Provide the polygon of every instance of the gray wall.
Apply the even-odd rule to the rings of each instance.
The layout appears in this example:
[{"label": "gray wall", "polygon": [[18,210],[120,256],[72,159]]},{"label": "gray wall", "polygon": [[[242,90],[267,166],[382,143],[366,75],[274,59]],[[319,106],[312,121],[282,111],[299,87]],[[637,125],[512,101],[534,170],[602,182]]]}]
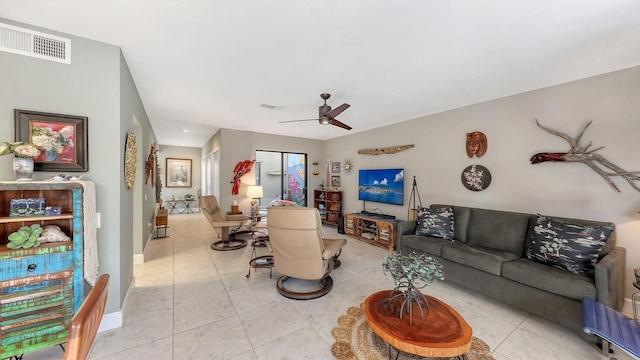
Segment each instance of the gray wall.
[{"label": "gray wall", "polygon": [[[552,128],[575,137],[589,119],[594,121],[583,137],[584,144],[593,141],[594,147],[605,146],[599,153],[627,171],[640,171],[640,141],[640,66],[625,70],[474,105],[326,141],[323,148],[328,159],[343,161],[346,156],[354,160],[355,170],[352,175],[341,174],[345,212],[360,211],[363,205],[357,198],[358,169],[400,167],[405,168],[405,206],[366,203],[368,209],[377,207],[382,211],[406,220],[412,177],[416,176],[423,205],[442,203],[616,222],[619,245],[627,248],[626,297],[632,294],[633,267],[640,267],[640,247],[637,240],[640,233],[640,193],[618,178],[614,178],[622,193],[615,193],[599,175],[583,163],[544,163],[531,165],[529,159],[533,154],[544,151],[565,152],[569,150],[569,143],[536,127],[535,119]],[[468,191],[461,183],[461,171],[470,164],[482,164],[492,172],[492,183],[486,190],[479,192]],[[488,137],[488,150],[484,157],[469,159],[465,151],[466,132],[483,131]],[[361,155],[356,152],[364,148],[374,148],[415,143],[415,148],[391,155]]]},{"label": "gray wall", "polygon": [[[0,132],[3,136],[2,141],[14,141],[13,109],[22,109],[84,116],[88,116],[89,171],[85,178],[95,182],[97,193],[97,211],[101,213],[101,227],[98,231],[100,271],[111,275],[107,313],[121,310],[126,291],[132,280],[132,237],[133,231],[132,216],[133,192],[124,189],[124,146],[127,133],[133,129],[133,114],[139,120],[141,133],[137,144],[146,143],[145,139],[154,137],[131,77],[118,47],[11,21],[6,19],[0,19],[6,23],[69,38],[72,42],[72,64],[62,64],[8,53],[0,51],[0,77],[5,86],[0,86]],[[2,156],[0,160],[0,180],[14,180],[11,169],[12,156]],[[36,172],[33,180],[42,180],[51,177],[52,173]]]},{"label": "gray wall", "polygon": [[[120,97],[121,127],[121,139],[126,139],[127,134],[133,131],[137,137],[137,157],[136,178],[133,190],[127,190],[123,181],[120,181],[122,195],[121,200],[121,226],[120,230],[122,246],[120,250],[121,268],[121,291],[126,292],[133,275],[133,263],[127,260],[133,258],[133,254],[140,254],[146,245],[152,234],[156,214],[155,188],[152,184],[151,179],[145,184],[146,161],[152,147],[157,141],[128,66],[121,53],[120,60]],[[124,156],[119,159],[122,164],[119,168],[123,170],[120,179],[124,179]]]}]

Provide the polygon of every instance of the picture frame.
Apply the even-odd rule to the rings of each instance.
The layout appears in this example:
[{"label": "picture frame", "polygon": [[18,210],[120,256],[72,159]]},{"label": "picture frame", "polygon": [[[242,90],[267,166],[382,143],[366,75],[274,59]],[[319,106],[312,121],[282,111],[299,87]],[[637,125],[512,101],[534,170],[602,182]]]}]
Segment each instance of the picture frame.
[{"label": "picture frame", "polygon": [[332,175],[331,178],[331,186],[337,188],[341,187],[340,186],[341,181],[340,180],[340,176],[338,175]]},{"label": "picture frame", "polygon": [[41,112],[26,110],[14,109],[15,127],[15,140],[32,143],[42,152],[34,161],[34,171],[56,171],[85,172],[89,170],[88,157],[88,117]]},{"label": "picture frame", "polygon": [[172,158],[166,158],[166,187],[180,187],[185,188],[192,187],[192,159]]},{"label": "picture frame", "polygon": [[338,160],[337,162],[331,162],[331,167],[332,171],[330,172],[335,173],[340,173],[340,170],[341,164]]}]

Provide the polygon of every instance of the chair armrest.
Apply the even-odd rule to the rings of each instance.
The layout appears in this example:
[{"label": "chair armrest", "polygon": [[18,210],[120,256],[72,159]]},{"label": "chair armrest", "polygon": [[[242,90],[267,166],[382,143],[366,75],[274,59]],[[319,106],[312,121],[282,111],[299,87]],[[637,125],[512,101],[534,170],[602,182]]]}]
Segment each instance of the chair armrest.
[{"label": "chair armrest", "polygon": [[242,221],[250,219],[250,217],[249,215],[239,214],[233,214],[231,215],[227,215],[225,216],[228,221]]},{"label": "chair armrest", "polygon": [[333,257],[340,252],[342,248],[346,243],[346,239],[331,239],[323,238],[323,243],[324,241],[325,247],[322,256],[325,261]]},{"label": "chair armrest", "polygon": [[416,229],[417,221],[415,220],[412,220],[408,221],[399,221],[397,227],[398,225],[398,236],[410,234],[414,234]]},{"label": "chair armrest", "polygon": [[596,263],[594,269],[597,301],[610,307],[621,312],[624,302],[624,286],[625,264],[625,248],[619,247],[614,247],[609,253]]},{"label": "chair armrest", "polygon": [[215,222],[210,222],[211,226],[215,228],[230,227],[240,226],[242,224],[241,221],[213,221]]}]

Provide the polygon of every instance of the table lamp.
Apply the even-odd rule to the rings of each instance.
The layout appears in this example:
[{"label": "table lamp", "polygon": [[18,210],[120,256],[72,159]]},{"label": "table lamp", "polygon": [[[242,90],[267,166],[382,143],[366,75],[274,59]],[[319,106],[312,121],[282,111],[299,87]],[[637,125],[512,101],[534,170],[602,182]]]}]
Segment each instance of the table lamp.
[{"label": "table lamp", "polygon": [[251,215],[252,217],[257,216],[258,212],[258,207],[259,199],[263,197],[263,187],[259,185],[251,185],[247,187],[247,192],[246,196],[253,199],[251,202]]}]

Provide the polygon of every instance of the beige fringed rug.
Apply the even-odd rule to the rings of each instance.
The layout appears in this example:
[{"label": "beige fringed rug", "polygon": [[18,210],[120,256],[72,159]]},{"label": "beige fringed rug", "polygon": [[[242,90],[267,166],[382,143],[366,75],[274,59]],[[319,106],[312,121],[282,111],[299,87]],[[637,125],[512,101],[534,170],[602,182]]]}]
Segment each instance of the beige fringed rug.
[{"label": "beige fringed rug", "polygon": [[[390,351],[388,344],[373,332],[367,324],[364,311],[364,302],[358,307],[350,307],[345,315],[338,317],[338,325],[332,331],[332,335],[336,340],[331,349],[333,355],[336,359],[343,360],[384,360],[389,359],[389,350],[393,360],[396,356],[397,350],[391,347]],[[472,360],[495,360],[490,354],[490,349],[488,345],[480,339],[473,337],[471,349],[466,355],[467,359]],[[402,352],[399,353],[398,360],[423,360],[428,358],[418,356]],[[456,358],[437,358],[441,360]]]}]

